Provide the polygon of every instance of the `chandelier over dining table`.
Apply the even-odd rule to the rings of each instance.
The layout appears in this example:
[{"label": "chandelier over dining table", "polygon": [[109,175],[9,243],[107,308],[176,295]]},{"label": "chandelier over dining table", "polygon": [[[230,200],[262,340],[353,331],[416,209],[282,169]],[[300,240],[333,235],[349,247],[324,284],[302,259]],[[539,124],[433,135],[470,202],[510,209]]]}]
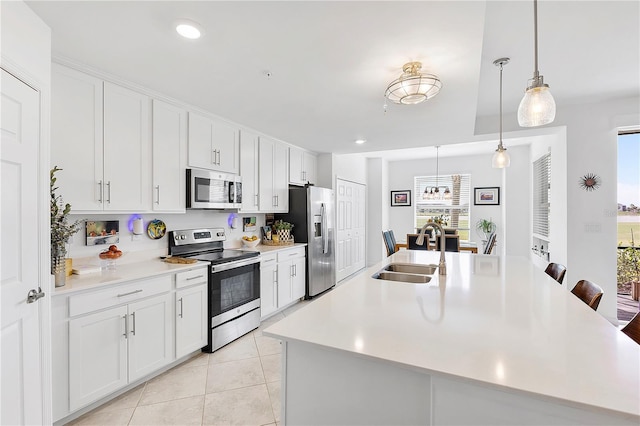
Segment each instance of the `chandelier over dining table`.
[{"label": "chandelier over dining table", "polygon": [[[422,195],[423,200],[450,200],[452,196],[451,192],[448,186],[439,186],[439,150],[440,146],[436,146],[436,182],[435,186],[427,186],[424,191]],[[439,191],[442,187],[443,191]]]}]

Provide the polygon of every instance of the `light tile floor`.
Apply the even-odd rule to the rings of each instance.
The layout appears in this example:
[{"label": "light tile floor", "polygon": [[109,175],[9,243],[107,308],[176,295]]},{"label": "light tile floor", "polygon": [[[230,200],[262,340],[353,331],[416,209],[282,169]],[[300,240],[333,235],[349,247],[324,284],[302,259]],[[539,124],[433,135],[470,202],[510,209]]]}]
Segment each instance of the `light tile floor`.
[{"label": "light tile floor", "polygon": [[264,321],[259,328],[211,354],[203,353],[154,378],[73,421],[68,425],[114,425],[278,425],[280,421],[280,406],[281,346],[280,341],[263,335],[262,330],[309,303],[302,301]]}]

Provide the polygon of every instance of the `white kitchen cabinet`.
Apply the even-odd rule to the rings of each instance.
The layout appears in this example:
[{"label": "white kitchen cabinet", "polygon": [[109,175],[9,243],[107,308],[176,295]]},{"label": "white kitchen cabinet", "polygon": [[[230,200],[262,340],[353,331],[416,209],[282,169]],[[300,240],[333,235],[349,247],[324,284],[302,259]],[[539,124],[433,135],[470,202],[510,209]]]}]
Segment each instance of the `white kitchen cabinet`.
[{"label": "white kitchen cabinet", "polygon": [[240,173],[242,180],[242,202],[241,211],[248,213],[259,212],[259,136],[249,131],[242,130],[240,133]]},{"label": "white kitchen cabinet", "polygon": [[152,210],[159,212],[185,213],[185,179],[186,158],[187,112],[183,109],[158,100],[153,100],[152,123]]},{"label": "white kitchen cabinet", "polygon": [[299,299],[305,295],[305,267],[306,263],[305,258],[305,246],[300,246],[295,248],[284,250],[278,252],[278,267],[277,271],[278,293],[278,308],[285,307],[294,301]]},{"label": "white kitchen cabinet", "polygon": [[311,153],[295,147],[289,147],[289,183],[296,185],[304,185],[308,183],[312,184],[316,184],[316,178],[317,160],[315,155]]},{"label": "white kitchen cabinet", "polygon": [[132,382],[170,363],[173,358],[173,344],[172,295],[169,293],[130,304],[129,311],[128,364],[129,381]]},{"label": "white kitchen cabinet", "polygon": [[288,248],[261,255],[261,320],[281,310],[304,296],[306,291],[306,259],[304,246],[296,246],[292,248]]},{"label": "white kitchen cabinet", "polygon": [[261,255],[260,275],[261,301],[261,318],[262,320],[278,310],[278,279],[277,275],[278,271],[277,256],[276,252],[275,253]]},{"label": "white kitchen cabinet", "polygon": [[69,409],[73,411],[99,399],[148,374],[170,363],[173,359],[173,334],[171,280],[171,275],[112,287],[98,291],[74,295],[69,297],[69,374]]},{"label": "white kitchen cabinet", "polygon": [[72,205],[75,211],[149,211],[151,200],[150,187],[151,147],[149,135],[149,98],[144,95],[54,63],[52,77],[52,165],[64,169],[57,176],[63,199]]},{"label": "white kitchen cabinet", "polygon": [[207,304],[208,300],[207,281],[207,276],[208,272],[207,268],[201,268],[190,271],[176,274],[176,298],[175,313],[176,335],[176,359],[189,354],[207,345]]},{"label": "white kitchen cabinet", "polygon": [[72,411],[88,404],[128,384],[127,369],[127,344],[128,332],[126,323],[128,312],[127,306],[122,306],[71,320],[69,324],[69,394],[70,407]]},{"label": "white kitchen cabinet", "polygon": [[56,165],[64,171],[56,174],[58,186],[65,202],[70,203],[75,211],[102,211],[103,207],[102,197],[103,167],[103,80],[54,63],[52,67],[51,122],[51,168]]},{"label": "white kitchen cabinet", "polygon": [[259,206],[261,212],[288,212],[288,149],[284,144],[266,137],[261,137],[259,144]]},{"label": "white kitchen cabinet", "polygon": [[149,210],[151,197],[149,190],[150,185],[151,145],[149,135],[149,117],[150,101],[147,96],[104,81],[104,177],[103,190],[104,210],[115,211],[142,211]]},{"label": "white kitchen cabinet", "polygon": [[239,174],[239,129],[235,126],[229,123],[219,120],[214,120],[189,111],[188,136],[188,163],[190,167],[206,169],[229,173]]}]

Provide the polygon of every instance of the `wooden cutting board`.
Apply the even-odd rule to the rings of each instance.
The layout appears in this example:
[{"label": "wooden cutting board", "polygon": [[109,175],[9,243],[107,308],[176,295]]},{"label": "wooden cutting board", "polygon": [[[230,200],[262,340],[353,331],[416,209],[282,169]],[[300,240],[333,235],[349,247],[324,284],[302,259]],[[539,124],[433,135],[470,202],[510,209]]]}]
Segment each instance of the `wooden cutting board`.
[{"label": "wooden cutting board", "polygon": [[192,259],[179,257],[169,257],[163,260],[166,261],[164,262],[175,264],[192,264],[197,262],[197,260],[196,259]]}]

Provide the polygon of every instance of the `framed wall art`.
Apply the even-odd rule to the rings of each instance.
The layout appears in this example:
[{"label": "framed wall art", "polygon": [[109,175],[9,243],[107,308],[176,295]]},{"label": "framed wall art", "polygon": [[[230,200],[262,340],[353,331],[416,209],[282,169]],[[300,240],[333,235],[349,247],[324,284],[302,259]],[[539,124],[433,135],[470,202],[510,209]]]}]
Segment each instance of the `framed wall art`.
[{"label": "framed wall art", "polygon": [[474,205],[500,205],[500,187],[478,187],[474,189]]},{"label": "framed wall art", "polygon": [[401,190],[399,191],[391,191],[391,206],[411,206],[411,190]]}]

